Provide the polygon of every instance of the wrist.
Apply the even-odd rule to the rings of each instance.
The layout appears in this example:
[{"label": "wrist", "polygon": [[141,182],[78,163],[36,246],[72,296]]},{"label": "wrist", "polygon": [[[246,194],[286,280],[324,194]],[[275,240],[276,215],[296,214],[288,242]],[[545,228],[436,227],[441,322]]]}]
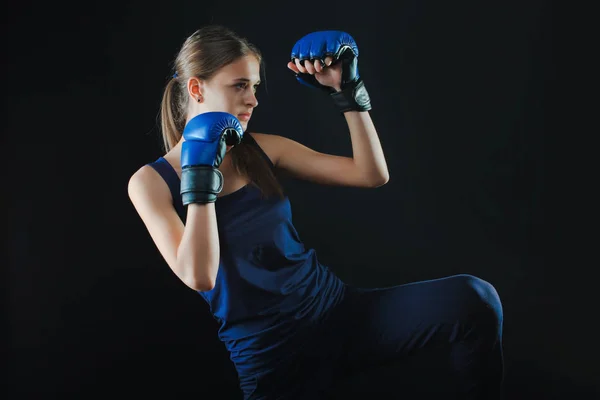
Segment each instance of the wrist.
[{"label": "wrist", "polygon": [[182,168],[180,191],[182,198],[182,202],[184,206],[193,203],[199,203],[203,204],[215,202],[219,193],[223,190],[223,175],[217,168],[207,165],[193,165]]},{"label": "wrist", "polygon": [[350,111],[367,111],[371,110],[370,97],[361,78],[354,82],[347,83],[343,89],[332,93],[330,95],[337,109],[342,113]]}]

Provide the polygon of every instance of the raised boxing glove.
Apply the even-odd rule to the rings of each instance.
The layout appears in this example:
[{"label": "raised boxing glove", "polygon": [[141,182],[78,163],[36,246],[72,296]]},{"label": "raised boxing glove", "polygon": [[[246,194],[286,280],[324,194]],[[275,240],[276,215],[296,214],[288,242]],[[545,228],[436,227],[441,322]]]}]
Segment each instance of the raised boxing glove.
[{"label": "raised boxing glove", "polygon": [[358,48],[354,39],[348,33],[340,31],[317,31],[309,34],[297,41],[292,50],[291,55],[292,62],[296,57],[302,64],[306,60],[312,61],[320,60],[323,67],[325,58],[330,55],[333,59],[333,63],[342,62],[341,92],[337,92],[332,88],[320,84],[313,75],[305,73],[296,74],[297,81],[305,85],[323,90],[329,94],[338,110],[343,113],[347,111],[366,111],[371,110],[370,98],[358,71]]},{"label": "raised boxing glove", "polygon": [[186,125],[183,132],[183,136],[185,140],[182,144],[181,155],[181,161],[182,173],[180,191],[184,207],[191,203],[205,204],[215,202],[223,187],[223,177],[218,168],[221,164],[226,153],[226,146],[240,144],[244,133],[242,126],[236,117],[228,113],[222,112],[206,112],[198,115],[190,120]]}]

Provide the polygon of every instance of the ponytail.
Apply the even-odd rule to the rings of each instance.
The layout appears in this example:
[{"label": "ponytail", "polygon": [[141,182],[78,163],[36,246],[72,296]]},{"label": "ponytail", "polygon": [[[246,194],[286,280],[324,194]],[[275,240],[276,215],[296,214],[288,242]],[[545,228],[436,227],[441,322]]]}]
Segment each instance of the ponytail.
[{"label": "ponytail", "polygon": [[181,114],[179,110],[178,101],[176,93],[178,83],[177,79],[170,79],[165,87],[161,105],[161,128],[164,150],[166,153],[177,144],[181,138],[182,133]]}]

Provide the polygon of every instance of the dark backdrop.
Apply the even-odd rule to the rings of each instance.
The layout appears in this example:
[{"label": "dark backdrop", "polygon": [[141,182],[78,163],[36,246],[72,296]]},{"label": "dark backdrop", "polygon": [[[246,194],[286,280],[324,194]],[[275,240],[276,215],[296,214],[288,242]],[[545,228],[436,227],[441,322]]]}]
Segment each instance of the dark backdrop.
[{"label": "dark backdrop", "polygon": [[[600,354],[592,329],[579,329],[585,309],[581,305],[581,281],[578,289],[564,277],[564,269],[550,269],[546,243],[545,146],[552,124],[547,95],[554,84],[553,11],[548,2],[439,2],[414,0],[395,2],[209,2],[195,1],[96,3],[19,2],[9,5],[4,17],[4,167],[3,199],[7,213],[9,265],[7,277],[9,388],[16,398],[91,397],[94,393],[131,394],[175,393],[168,398],[184,398],[218,387],[225,398],[237,396],[233,369],[216,335],[216,326],[200,296],[181,284],[163,261],[127,197],[127,180],[136,169],[161,155],[157,119],[163,87],[171,73],[171,62],[183,40],[198,27],[210,22],[226,24],[256,43],[265,54],[266,75],[250,130],[285,135],[319,151],[351,156],[351,142],[344,119],[336,113],[329,99],[298,84],[286,66],[293,43],[312,30],[339,29],[353,34],[361,51],[359,66],[372,98],[372,117],[378,129],[391,175],[390,183],[375,190],[327,187],[291,180],[285,181],[299,232],[307,246],[315,248],[321,261],[350,283],[369,287],[393,285],[459,273],[474,274],[493,283],[503,300],[507,398],[587,398],[598,391],[596,360]],[[569,274],[584,272],[575,265],[567,266]]]}]

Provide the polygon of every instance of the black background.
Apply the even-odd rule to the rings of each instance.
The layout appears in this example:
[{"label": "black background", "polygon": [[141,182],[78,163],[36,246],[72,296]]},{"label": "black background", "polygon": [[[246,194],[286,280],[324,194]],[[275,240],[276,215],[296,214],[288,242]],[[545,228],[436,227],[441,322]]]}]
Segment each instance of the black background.
[{"label": "black background", "polygon": [[293,43],[313,30],[338,29],[352,33],[360,49],[359,67],[373,101],[372,117],[378,129],[392,179],[377,190],[320,186],[293,180],[283,182],[292,202],[295,224],[306,245],[316,249],[320,260],[347,282],[368,287],[387,286],[467,272],[492,282],[503,300],[507,398],[588,398],[599,393],[597,330],[586,327],[586,295],[591,288],[584,265],[574,264],[552,270],[549,255],[546,179],[548,134],[554,128],[548,99],[556,78],[556,61],[553,49],[555,11],[548,2],[409,1],[395,2],[208,2],[196,1],[96,3],[7,3],[4,15],[4,179],[3,195],[9,230],[8,306],[9,390],[16,398],[91,397],[95,394],[171,394],[169,398],[185,398],[217,387],[225,398],[236,395],[234,372],[216,335],[216,327],[200,297],[180,282],[164,263],[127,197],[127,182],[133,171],[161,155],[157,119],[163,87],[172,72],[171,63],[184,39],[202,25],[212,22],[227,25],[256,43],[264,53],[266,75],[250,130],[285,135],[319,151],[351,156],[351,142],[344,119],[336,113],[329,99],[298,84],[286,66]]}]

